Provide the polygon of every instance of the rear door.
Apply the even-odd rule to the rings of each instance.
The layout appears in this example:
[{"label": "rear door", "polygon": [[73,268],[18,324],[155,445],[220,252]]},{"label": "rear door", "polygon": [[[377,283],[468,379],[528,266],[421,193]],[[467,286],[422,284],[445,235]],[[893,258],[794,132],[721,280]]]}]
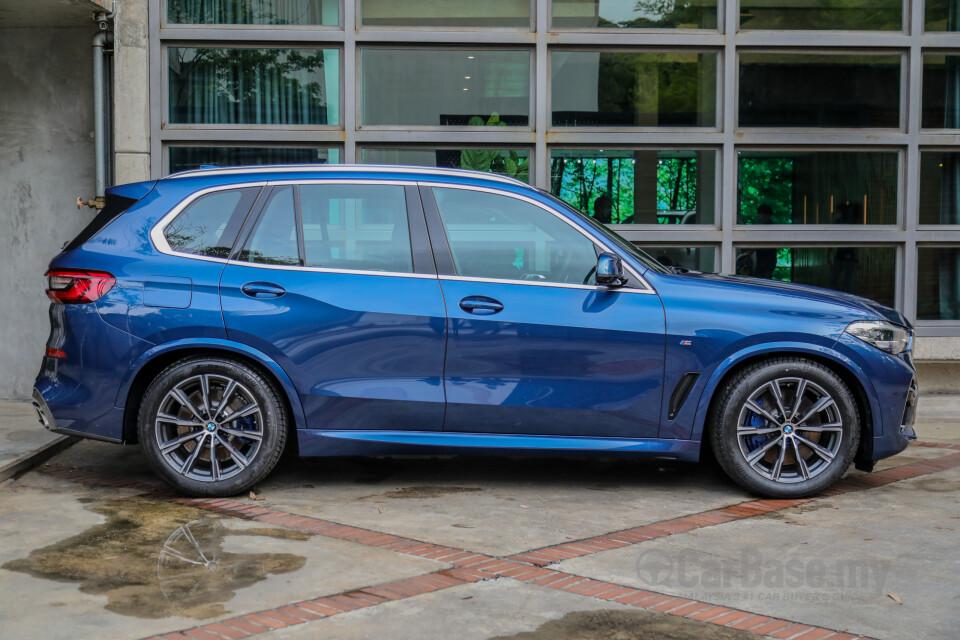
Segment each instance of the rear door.
[{"label": "rear door", "polygon": [[423,189],[422,196],[448,314],[448,338],[444,380],[447,397],[445,430],[484,433],[649,438],[658,434],[664,361],[665,333],[664,310],[657,294],[637,281],[619,289],[597,286],[592,278],[600,248],[588,235],[542,204],[518,194],[499,193],[484,188],[438,186]]},{"label": "rear door", "polygon": [[220,284],[224,320],[229,338],[260,350],[275,360],[292,378],[305,409],[307,426],[314,429],[388,429],[441,430],[444,410],[442,379],[445,336],[445,314],[416,187],[398,182],[318,181],[299,184],[275,184],[241,249],[226,266]]}]

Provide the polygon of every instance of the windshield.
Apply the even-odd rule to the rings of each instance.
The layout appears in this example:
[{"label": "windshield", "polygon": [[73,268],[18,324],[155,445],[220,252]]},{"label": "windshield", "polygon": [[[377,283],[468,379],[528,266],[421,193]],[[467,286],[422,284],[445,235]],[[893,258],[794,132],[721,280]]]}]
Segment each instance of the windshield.
[{"label": "windshield", "polygon": [[657,260],[591,217],[585,214],[554,195],[539,188],[540,193],[549,198],[553,203],[585,220],[624,252],[635,258],[647,268],[659,273],[670,273],[671,269],[661,264]]}]

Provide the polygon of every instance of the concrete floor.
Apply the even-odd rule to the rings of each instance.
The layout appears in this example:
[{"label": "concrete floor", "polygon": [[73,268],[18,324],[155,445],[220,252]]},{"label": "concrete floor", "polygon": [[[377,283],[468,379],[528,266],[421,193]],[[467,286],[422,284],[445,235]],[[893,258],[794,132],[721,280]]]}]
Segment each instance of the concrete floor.
[{"label": "concrete floor", "polygon": [[[14,638],[242,638],[478,638],[626,640],[637,638],[746,638],[769,632],[775,637],[842,638],[860,635],[891,640],[952,637],[960,624],[960,536],[960,463],[930,469],[928,461],[955,461],[960,451],[915,446],[878,466],[874,477],[889,477],[881,487],[857,484],[865,475],[851,470],[845,493],[689,531],[677,531],[664,521],[754,501],[712,466],[618,460],[492,459],[329,459],[289,461],[257,489],[258,500],[240,496],[231,505],[177,502],[147,470],[140,449],[84,440],[40,467],[0,486],[0,636]],[[388,590],[423,575],[452,575],[477,559],[455,560],[458,548],[497,558],[641,526],[667,526],[669,535],[558,562],[547,568],[596,580],[598,596],[574,584],[569,591],[535,582],[494,562],[468,582],[308,621],[309,611],[287,605],[382,584]],[[921,440],[960,444],[960,397],[924,396],[918,428]],[[453,548],[421,558],[414,542],[382,548],[375,533],[363,539],[326,522],[340,523],[393,536]],[[702,622],[676,613],[684,599],[759,615],[743,623],[730,613]],[[603,584],[611,595],[638,589],[661,594],[672,615],[628,605],[632,596],[605,599]],[[779,632],[777,619],[796,623]],[[913,477],[889,475],[914,468]],[[301,614],[284,622],[284,611]]]}]

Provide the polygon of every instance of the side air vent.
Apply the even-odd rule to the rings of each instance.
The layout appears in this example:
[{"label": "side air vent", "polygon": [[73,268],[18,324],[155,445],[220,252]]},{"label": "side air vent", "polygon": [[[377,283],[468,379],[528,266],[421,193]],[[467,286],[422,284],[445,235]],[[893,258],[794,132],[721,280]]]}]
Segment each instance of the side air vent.
[{"label": "side air vent", "polygon": [[687,372],[682,376],[675,389],[670,399],[669,408],[668,419],[673,420],[679,412],[682,407],[699,376],[699,372]]}]

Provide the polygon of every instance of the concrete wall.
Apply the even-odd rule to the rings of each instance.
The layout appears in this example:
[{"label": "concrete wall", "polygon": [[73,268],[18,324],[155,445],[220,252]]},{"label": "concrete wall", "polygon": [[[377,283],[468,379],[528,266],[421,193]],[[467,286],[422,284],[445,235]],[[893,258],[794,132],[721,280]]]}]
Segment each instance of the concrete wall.
[{"label": "concrete wall", "polygon": [[122,184],[150,179],[150,89],[148,21],[148,0],[118,0],[115,33],[114,58],[114,148],[115,184]]},{"label": "concrete wall", "polygon": [[94,216],[92,210],[78,211],[74,203],[77,197],[92,198],[94,189],[91,40],[94,34],[93,26],[80,28],[0,28],[0,212],[0,326],[4,330],[0,346],[0,398],[28,398],[42,356],[48,331],[44,273],[50,259]]}]

